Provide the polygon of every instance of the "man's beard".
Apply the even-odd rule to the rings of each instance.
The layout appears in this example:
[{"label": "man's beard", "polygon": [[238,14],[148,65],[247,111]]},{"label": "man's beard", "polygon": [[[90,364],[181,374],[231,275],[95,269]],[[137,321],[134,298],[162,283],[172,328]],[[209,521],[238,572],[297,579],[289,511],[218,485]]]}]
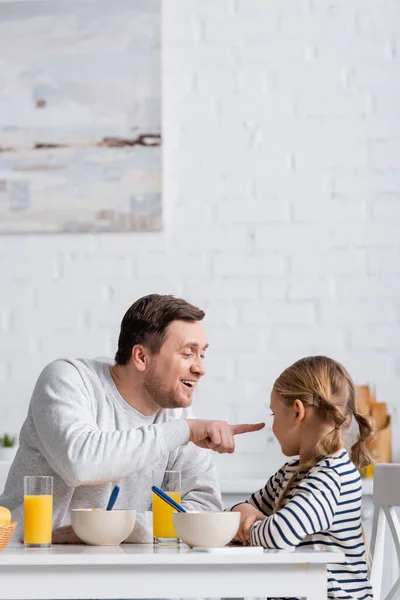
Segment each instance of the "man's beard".
[{"label": "man's beard", "polygon": [[155,403],[162,408],[182,408],[182,402],[179,398],[177,393],[172,390],[168,390],[164,388],[160,378],[154,372],[149,374],[143,385],[145,389]]}]

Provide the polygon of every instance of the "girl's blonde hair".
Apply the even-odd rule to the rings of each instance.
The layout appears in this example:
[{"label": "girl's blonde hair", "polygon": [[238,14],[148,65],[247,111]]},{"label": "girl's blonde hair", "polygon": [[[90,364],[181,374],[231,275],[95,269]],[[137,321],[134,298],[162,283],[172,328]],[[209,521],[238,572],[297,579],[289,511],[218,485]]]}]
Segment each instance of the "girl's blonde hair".
[{"label": "girl's blonde hair", "polygon": [[323,422],[332,424],[332,430],[319,440],[316,447],[315,460],[310,464],[302,464],[290,479],[279,499],[274,512],[278,511],[282,507],[283,501],[299,473],[306,473],[323,457],[339,451],[344,446],[341,434],[342,427],[350,426],[353,416],[359,426],[359,438],[351,448],[350,457],[352,461],[359,470],[371,463],[372,459],[365,442],[374,436],[374,427],[370,418],[357,412],[355,397],[355,386],[347,370],[339,363],[332,359],[322,356],[314,356],[300,359],[281,373],[274,385],[273,389],[286,406],[291,406],[297,398],[306,406],[314,406]]}]

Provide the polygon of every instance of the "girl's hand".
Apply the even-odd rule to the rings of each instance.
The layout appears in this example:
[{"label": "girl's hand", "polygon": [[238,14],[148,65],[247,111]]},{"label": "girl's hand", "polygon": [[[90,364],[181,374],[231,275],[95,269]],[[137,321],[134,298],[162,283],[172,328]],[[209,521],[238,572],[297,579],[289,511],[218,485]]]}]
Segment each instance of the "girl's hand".
[{"label": "girl's hand", "polygon": [[53,531],[52,536],[52,544],[82,544],[83,542],[76,535],[73,530],[71,525],[60,527]]},{"label": "girl's hand", "polygon": [[239,528],[234,540],[235,541],[241,541],[244,545],[248,545],[250,541],[250,534],[251,528],[256,521],[263,520],[267,517],[265,515],[251,505],[246,503],[237,506],[233,509],[233,513],[234,511],[240,512],[241,516]]}]

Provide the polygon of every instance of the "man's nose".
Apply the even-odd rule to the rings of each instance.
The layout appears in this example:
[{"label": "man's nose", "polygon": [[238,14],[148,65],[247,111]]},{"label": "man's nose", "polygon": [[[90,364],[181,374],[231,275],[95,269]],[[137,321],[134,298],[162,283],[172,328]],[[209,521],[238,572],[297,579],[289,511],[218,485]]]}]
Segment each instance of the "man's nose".
[{"label": "man's nose", "polygon": [[191,369],[192,372],[195,373],[201,377],[205,375],[206,371],[203,363],[200,359],[192,364]]}]

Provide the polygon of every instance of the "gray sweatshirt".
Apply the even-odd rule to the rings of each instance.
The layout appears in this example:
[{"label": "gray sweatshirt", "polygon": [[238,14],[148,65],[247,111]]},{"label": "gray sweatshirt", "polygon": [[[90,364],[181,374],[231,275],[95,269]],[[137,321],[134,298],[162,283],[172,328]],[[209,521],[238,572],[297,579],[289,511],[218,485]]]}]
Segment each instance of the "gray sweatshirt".
[{"label": "gray sweatshirt", "polygon": [[0,504],[9,508],[18,524],[14,540],[23,537],[23,475],[52,475],[54,479],[53,528],[71,523],[70,510],[74,508],[105,507],[114,484],[120,484],[120,491],[115,508],[132,508],[137,510],[137,522],[128,542],[151,541],[151,515],[147,512],[151,510],[152,471],[158,472],[156,484],[161,485],[164,470],[179,470],[181,474],[182,505],[191,510],[222,510],[221,497],[211,451],[202,449],[189,442],[189,429],[185,419],[192,417],[190,409],[162,409],[152,417],[145,416],[129,405],[119,393],[110,374],[109,363],[98,360],[77,359],[72,360],[62,359],[48,364],[39,377],[33,393],[27,417],[21,430],[19,448],[9,473],[4,492],[0,497]]}]

